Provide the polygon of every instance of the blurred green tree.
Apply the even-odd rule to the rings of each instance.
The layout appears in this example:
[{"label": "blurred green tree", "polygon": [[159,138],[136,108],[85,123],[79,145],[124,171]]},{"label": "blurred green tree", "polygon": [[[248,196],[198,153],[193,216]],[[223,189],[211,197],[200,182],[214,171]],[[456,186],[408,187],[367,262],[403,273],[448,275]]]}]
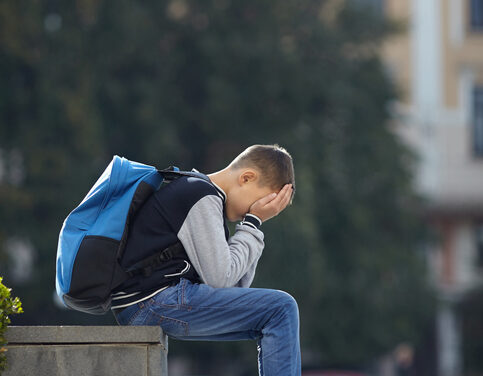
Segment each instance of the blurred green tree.
[{"label": "blurred green tree", "polygon": [[[60,310],[53,303],[56,239],[64,217],[82,198],[115,153],[163,168],[171,164],[208,173],[224,167],[237,154],[253,143],[280,143],[294,156],[297,186],[295,202],[282,215],[264,224],[266,248],[253,286],[285,289],[299,301],[306,363],[333,365],[361,365],[404,341],[416,342],[432,311],[432,293],[427,287],[422,248],[428,235],[418,213],[422,200],[413,192],[411,178],[416,159],[390,130],[390,105],[398,96],[380,58],[380,44],[394,29],[393,25],[359,2],[308,0],[290,1],[248,0],[241,2],[231,0],[107,1],[78,0],[74,3],[51,0],[35,1],[0,1],[0,192],[2,199],[0,246],[11,236],[26,237],[34,243],[38,261],[31,281],[15,287],[27,310],[17,323],[43,324],[113,322],[112,317],[94,317]],[[190,354],[206,365],[217,356],[212,350],[231,352],[230,348],[198,346]],[[191,348],[184,344],[175,351]]]}]

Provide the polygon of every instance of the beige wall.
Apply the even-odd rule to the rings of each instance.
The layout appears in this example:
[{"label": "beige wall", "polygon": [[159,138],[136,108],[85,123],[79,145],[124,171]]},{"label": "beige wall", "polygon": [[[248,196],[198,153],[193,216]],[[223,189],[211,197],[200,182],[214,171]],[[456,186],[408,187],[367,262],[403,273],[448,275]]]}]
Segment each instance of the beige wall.
[{"label": "beige wall", "polygon": [[[409,37],[407,32],[403,32],[389,39],[383,46],[383,51],[388,68],[402,91],[401,101],[407,104],[411,102],[411,92],[410,88],[411,78],[411,49]],[[385,11],[388,17],[402,23],[405,28],[409,28],[410,16],[410,1],[390,0],[385,0]]]},{"label": "beige wall", "polygon": [[[413,24],[416,22],[414,0],[385,0],[385,10],[388,17],[405,22],[408,30],[400,35],[389,39],[383,46],[383,53],[389,69],[394,75],[394,79],[402,89],[402,96],[400,102],[399,133],[421,157],[421,164],[418,177],[421,190],[437,203],[449,207],[483,206],[483,158],[474,158],[472,150],[472,92],[475,85],[483,85],[483,32],[470,31],[469,22],[468,1],[458,0],[437,0],[438,12],[428,12],[429,17],[439,14],[440,19],[433,23],[437,28],[435,35],[439,48],[431,51],[438,54],[435,60],[441,65],[435,68],[440,74],[438,87],[443,91],[439,100],[430,103],[430,107],[415,102],[414,92],[418,88],[412,87],[419,63],[424,63],[425,56],[414,56],[418,30]],[[427,82],[417,82],[424,90],[424,85],[435,85],[429,77]]]},{"label": "beige wall", "polygon": [[[475,76],[475,81],[483,85],[483,32],[471,31],[469,27],[469,16],[468,1],[462,0],[440,0],[441,8],[441,34],[443,70],[444,74],[441,78],[444,89],[444,107],[449,108],[459,107],[459,78],[461,70],[466,69],[472,70]],[[383,45],[383,52],[387,63],[396,80],[403,90],[402,103],[412,104],[411,92],[412,62],[412,53],[410,33],[412,9],[410,0],[385,0],[385,12],[388,17],[404,24],[408,30],[390,39]]]}]

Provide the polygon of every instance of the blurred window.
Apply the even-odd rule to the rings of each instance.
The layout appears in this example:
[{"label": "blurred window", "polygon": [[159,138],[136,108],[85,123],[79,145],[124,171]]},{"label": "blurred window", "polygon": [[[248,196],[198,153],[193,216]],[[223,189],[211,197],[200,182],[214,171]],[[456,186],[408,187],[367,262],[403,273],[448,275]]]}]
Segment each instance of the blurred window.
[{"label": "blurred window", "polygon": [[483,267],[483,223],[477,223],[475,227],[476,242],[477,256],[476,260],[477,264],[477,266],[482,267]]},{"label": "blurred window", "polygon": [[473,135],[474,155],[483,157],[483,87],[478,87],[474,89],[474,107],[473,130]]},{"label": "blurred window", "polygon": [[471,4],[470,11],[471,28],[475,30],[482,30],[483,32],[483,0],[470,0]]}]

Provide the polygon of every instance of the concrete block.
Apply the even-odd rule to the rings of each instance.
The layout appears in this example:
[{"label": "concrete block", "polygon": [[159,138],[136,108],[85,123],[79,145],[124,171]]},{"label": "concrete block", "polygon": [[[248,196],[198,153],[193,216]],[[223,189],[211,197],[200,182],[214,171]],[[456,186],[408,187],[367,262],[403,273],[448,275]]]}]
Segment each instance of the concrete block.
[{"label": "concrete block", "polygon": [[7,346],[7,360],[8,368],[1,376],[30,376],[35,375],[44,376],[115,376],[162,376],[167,375],[167,338],[160,327],[152,326],[12,326],[7,329],[6,338],[9,342]]}]

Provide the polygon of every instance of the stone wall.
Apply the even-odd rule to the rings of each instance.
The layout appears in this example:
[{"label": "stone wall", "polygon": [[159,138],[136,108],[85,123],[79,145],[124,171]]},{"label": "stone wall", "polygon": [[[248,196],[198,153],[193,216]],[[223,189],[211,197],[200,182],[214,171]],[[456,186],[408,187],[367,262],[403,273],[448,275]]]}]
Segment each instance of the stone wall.
[{"label": "stone wall", "polygon": [[156,326],[12,326],[7,329],[6,338],[8,342],[7,349],[7,370],[3,371],[2,376],[30,376],[34,375],[45,376],[167,376],[167,358],[168,344],[166,335],[162,332],[161,328]]}]

